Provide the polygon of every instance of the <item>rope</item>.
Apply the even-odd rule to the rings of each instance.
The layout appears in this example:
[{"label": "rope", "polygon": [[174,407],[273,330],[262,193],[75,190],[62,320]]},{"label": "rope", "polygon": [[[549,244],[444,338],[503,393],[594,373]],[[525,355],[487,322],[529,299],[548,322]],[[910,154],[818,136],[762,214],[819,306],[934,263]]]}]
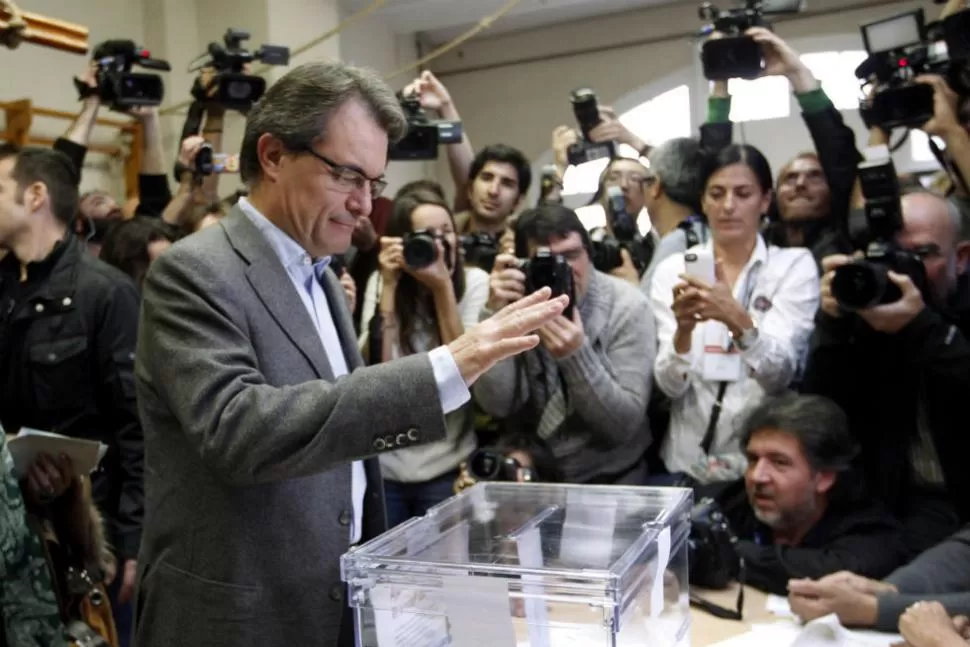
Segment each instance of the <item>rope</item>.
[{"label": "rope", "polygon": [[24,33],[28,26],[21,10],[14,0],[0,0],[0,10],[4,10],[11,15],[5,27],[0,30],[0,43],[10,49],[15,49],[24,41]]},{"label": "rope", "polygon": [[403,74],[421,67],[432,60],[461,45],[489,27],[497,20],[503,17],[519,4],[522,0],[507,0],[506,4],[494,13],[481,19],[478,24],[453,40],[440,46],[425,56],[385,76],[385,80],[391,80]]}]

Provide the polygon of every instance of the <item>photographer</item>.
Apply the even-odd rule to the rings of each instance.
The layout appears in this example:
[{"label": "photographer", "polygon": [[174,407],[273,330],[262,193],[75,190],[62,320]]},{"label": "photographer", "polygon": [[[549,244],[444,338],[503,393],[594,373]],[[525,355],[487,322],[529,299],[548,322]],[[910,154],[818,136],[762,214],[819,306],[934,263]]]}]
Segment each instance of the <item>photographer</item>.
[{"label": "photographer", "polygon": [[970,451],[963,428],[965,398],[970,389],[970,347],[965,336],[970,328],[970,292],[966,265],[970,254],[970,230],[951,202],[923,190],[901,197],[902,229],[895,236],[896,245],[920,259],[926,278],[923,292],[910,276],[890,271],[887,277],[902,295],[896,302],[861,309],[855,314],[846,311],[833,294],[833,279],[837,269],[854,261],[851,257],[837,255],[823,259],[822,300],[802,389],[831,397],[846,411],[861,448],[861,467],[871,489],[903,523],[913,555],[928,549],[956,531],[961,522],[970,521],[970,507],[964,494],[970,490],[970,480],[964,458]]},{"label": "photographer", "polygon": [[[798,54],[784,40],[765,28],[754,27],[744,32],[760,44],[765,62],[764,76],[783,76],[789,80],[814,144],[815,151],[799,154],[782,168],[778,175],[775,198],[771,211],[772,217],[763,234],[769,243],[780,247],[801,246],[808,247],[818,261],[827,255],[852,251],[848,239],[847,225],[859,156],[855,146],[855,136],[811,72],[801,61]],[[717,83],[709,102],[708,135],[714,139],[730,139],[732,127],[729,117],[731,104],[726,82]]]},{"label": "photographer", "polygon": [[[647,474],[642,455],[651,440],[645,417],[651,386],[650,372],[656,347],[653,318],[646,299],[628,283],[592,269],[589,237],[574,211],[554,204],[523,211],[515,223],[516,255],[536,264],[539,247],[547,248],[551,261],[568,274],[557,277],[554,293],[566,282],[574,290],[571,316],[561,316],[539,330],[540,346],[526,353],[521,361],[502,361],[480,379],[472,392],[485,413],[505,420],[505,433],[524,433],[536,435],[547,444],[558,463],[565,483],[607,483],[643,485]],[[515,256],[503,254],[498,257],[490,278],[489,299],[479,318],[483,319],[526,294],[529,271]]]},{"label": "photographer", "polygon": [[[387,362],[452,342],[475,324],[488,296],[488,274],[477,268],[465,268],[459,252],[454,219],[446,203],[433,193],[416,189],[395,200],[385,236],[380,241],[379,271],[372,274],[367,283],[362,314],[365,330],[359,343],[372,364]],[[459,465],[476,449],[471,403],[446,415],[446,437],[441,441],[386,453],[380,457],[383,475],[389,527],[393,527],[415,516],[423,516],[428,509],[451,496]]]},{"label": "photographer", "polygon": [[784,392],[795,378],[810,334],[819,296],[817,267],[805,249],[783,249],[767,244],[759,232],[762,219],[772,199],[771,169],[763,154],[752,146],[730,145],[711,160],[703,176],[704,193],[700,202],[712,234],[708,242],[660,262],[651,287],[650,300],[657,322],[660,346],[654,371],[657,386],[672,400],[669,429],[660,454],[673,482],[686,477],[703,485],[738,479],[745,467],[735,421],[766,396]]},{"label": "photographer", "polygon": [[844,569],[873,577],[883,577],[906,560],[908,552],[899,523],[865,491],[850,465],[859,450],[850,433],[845,413],[833,402],[823,397],[788,394],[766,400],[749,414],[742,425],[740,444],[748,460],[743,482],[745,500],[724,510],[739,541],[737,548],[746,565],[748,584],[773,594],[786,595],[789,580],[796,578],[818,578]]}]

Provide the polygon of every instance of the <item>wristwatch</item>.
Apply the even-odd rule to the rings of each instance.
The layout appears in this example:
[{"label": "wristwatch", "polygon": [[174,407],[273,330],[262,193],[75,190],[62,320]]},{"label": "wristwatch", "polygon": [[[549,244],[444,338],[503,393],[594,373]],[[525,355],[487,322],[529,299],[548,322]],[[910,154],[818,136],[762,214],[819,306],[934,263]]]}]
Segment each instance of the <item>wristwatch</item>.
[{"label": "wristwatch", "polygon": [[756,323],[752,317],[752,326],[738,334],[733,331],[729,332],[734,343],[740,350],[745,351],[752,347],[757,341],[759,337],[759,332]]}]

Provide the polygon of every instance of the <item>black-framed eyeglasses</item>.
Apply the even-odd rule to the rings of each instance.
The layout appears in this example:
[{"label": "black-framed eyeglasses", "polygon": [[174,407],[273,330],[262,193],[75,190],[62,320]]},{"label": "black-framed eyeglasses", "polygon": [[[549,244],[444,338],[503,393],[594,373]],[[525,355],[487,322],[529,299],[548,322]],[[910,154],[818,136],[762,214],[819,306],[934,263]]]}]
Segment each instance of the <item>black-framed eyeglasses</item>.
[{"label": "black-framed eyeglasses", "polygon": [[331,176],[334,180],[338,190],[349,193],[369,188],[371,198],[380,197],[387,186],[387,182],[382,178],[369,178],[358,168],[337,163],[307,146],[305,150],[328,166]]}]

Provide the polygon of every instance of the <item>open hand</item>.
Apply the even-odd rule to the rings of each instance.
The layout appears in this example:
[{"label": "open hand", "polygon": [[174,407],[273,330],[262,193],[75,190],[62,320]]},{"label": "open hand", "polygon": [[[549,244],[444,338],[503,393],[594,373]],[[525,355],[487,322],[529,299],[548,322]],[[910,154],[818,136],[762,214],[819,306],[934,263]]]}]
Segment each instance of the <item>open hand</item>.
[{"label": "open hand", "polygon": [[568,304],[568,296],[564,295],[550,300],[551,291],[547,286],[507,306],[491,317],[478,324],[454,341],[448,347],[467,385],[471,385],[484,373],[500,361],[534,348],[539,342],[539,337],[534,332],[560,315]]},{"label": "open hand", "polygon": [[422,108],[437,111],[441,110],[451,105],[452,100],[446,87],[436,77],[431,71],[424,71],[421,75],[406,87],[403,92],[404,96],[416,96]]}]

